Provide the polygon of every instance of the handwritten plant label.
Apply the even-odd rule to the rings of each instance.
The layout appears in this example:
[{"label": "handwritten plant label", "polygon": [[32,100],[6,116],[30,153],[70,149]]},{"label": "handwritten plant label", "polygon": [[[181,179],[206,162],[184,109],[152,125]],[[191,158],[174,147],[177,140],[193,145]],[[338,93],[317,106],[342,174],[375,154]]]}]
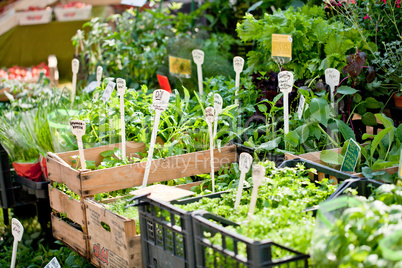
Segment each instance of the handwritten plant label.
[{"label": "handwritten plant label", "polygon": [[74,75],[74,73],[77,74],[79,70],[79,63],[78,59],[73,59],[72,62],[72,71]]},{"label": "handwritten plant label", "polygon": [[204,52],[202,50],[196,49],[192,51],[193,61],[194,59],[195,64],[200,65],[202,65],[204,62]]},{"label": "handwritten plant label", "polygon": [[103,93],[102,97],[101,98],[104,102],[105,103],[109,100],[111,96],[116,85],[117,84],[111,81],[109,81],[106,88]]},{"label": "handwritten plant label", "polygon": [[352,172],[356,171],[355,170],[356,165],[360,156],[360,153],[361,149],[358,143],[352,139],[350,139],[349,142],[345,156],[341,167],[341,171]]},{"label": "handwritten plant label", "polygon": [[44,268],[61,268],[61,267],[56,257],[53,257],[51,260]]},{"label": "handwritten plant label", "polygon": [[153,94],[153,109],[157,111],[165,111],[167,108],[169,101],[170,96],[169,92],[166,91],[161,89],[157,89],[159,90],[155,90]]},{"label": "handwritten plant label", "polygon": [[72,133],[76,136],[83,136],[85,134],[86,128],[86,123],[84,121],[80,120],[71,120],[70,123],[70,129]]},{"label": "handwritten plant label", "polygon": [[291,72],[287,71],[282,71],[278,73],[278,85],[280,89],[281,92],[286,93],[290,93],[292,89],[293,85],[293,75]]},{"label": "handwritten plant label", "polygon": [[237,192],[235,204],[234,208],[237,209],[240,203],[245,177],[247,173],[250,169],[253,161],[253,157],[249,154],[244,152],[240,154],[239,161],[239,169],[241,173]]},{"label": "handwritten plant label", "polygon": [[124,97],[126,85],[126,81],[125,80],[121,78],[117,78],[116,81],[117,86],[117,90],[119,94],[119,95],[123,95]]},{"label": "handwritten plant label", "polygon": [[334,109],[335,105],[334,103],[335,91],[335,87],[339,85],[340,79],[340,73],[337,69],[331,68],[329,68],[325,70],[325,77],[326,85],[327,83],[330,87],[330,98],[332,101],[331,105]]},{"label": "handwritten plant label", "polygon": [[191,75],[191,60],[187,59],[179,58],[180,57],[169,56],[169,70],[170,74],[175,75],[177,75],[186,77],[190,77]]},{"label": "handwritten plant label", "polygon": [[146,0],[122,0],[121,3],[123,5],[128,5],[132,6],[141,7],[146,3]]},{"label": "handwritten plant label", "polygon": [[241,73],[243,71],[244,65],[244,59],[242,57],[236,56],[233,59],[233,63],[234,69],[236,73]]},{"label": "handwritten plant label", "polygon": [[84,89],[84,92],[89,93],[90,93],[95,90],[97,86],[97,82],[95,81],[90,82]]},{"label": "handwritten plant label", "polygon": [[277,34],[272,34],[272,51],[271,56],[274,57],[284,57],[291,58],[292,56],[292,37],[291,35]]},{"label": "handwritten plant label", "polygon": [[73,59],[72,62],[72,74],[73,72],[72,83],[71,100],[70,109],[72,109],[75,100],[76,90],[77,78],[77,74],[79,70],[79,63],[78,59]]},{"label": "handwritten plant label", "polygon": [[12,218],[12,234],[14,238],[12,255],[11,262],[11,266],[9,267],[13,268],[15,267],[16,257],[18,245],[18,242],[21,241],[23,235],[24,229],[21,223],[16,218]]}]

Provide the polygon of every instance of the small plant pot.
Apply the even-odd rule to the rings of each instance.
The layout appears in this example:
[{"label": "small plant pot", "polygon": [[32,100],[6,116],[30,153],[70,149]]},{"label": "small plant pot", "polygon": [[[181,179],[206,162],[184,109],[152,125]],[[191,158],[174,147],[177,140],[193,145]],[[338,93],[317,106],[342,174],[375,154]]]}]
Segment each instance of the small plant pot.
[{"label": "small plant pot", "polygon": [[396,92],[393,96],[395,102],[395,106],[401,108],[402,108],[402,94],[399,96],[398,97]]}]

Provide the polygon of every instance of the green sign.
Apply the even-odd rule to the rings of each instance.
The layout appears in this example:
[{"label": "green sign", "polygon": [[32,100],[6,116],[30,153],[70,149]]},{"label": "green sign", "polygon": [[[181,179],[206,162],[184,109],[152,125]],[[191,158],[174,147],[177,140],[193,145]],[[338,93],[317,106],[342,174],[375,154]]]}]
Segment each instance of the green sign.
[{"label": "green sign", "polygon": [[341,171],[352,172],[354,172],[357,162],[359,158],[361,149],[358,143],[352,139],[350,139],[349,142],[344,160],[341,167]]}]

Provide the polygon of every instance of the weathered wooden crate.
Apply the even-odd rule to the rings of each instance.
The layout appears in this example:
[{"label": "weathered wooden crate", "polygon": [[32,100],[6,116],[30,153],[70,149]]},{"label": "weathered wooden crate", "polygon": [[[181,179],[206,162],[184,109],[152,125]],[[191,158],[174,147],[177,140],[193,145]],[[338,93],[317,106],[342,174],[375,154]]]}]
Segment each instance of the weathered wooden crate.
[{"label": "weathered wooden crate", "polygon": [[[130,219],[116,214],[106,209],[102,204],[88,198],[84,200],[87,216],[88,236],[90,256],[89,257],[90,261],[98,267],[133,267],[138,268],[142,266],[141,251],[141,240],[140,236],[136,231],[136,224],[134,219]],[[105,224],[108,228],[104,228]]]},{"label": "weathered wooden crate", "polygon": [[[304,154],[296,155],[285,153],[285,160],[289,160],[299,158],[307,160],[326,166],[331,166],[332,168],[336,168],[335,166],[331,165],[329,165],[321,160],[320,157],[321,151],[316,151],[318,152],[313,152]],[[395,167],[391,167],[384,169],[386,172],[392,175],[398,171],[398,167],[397,166]],[[360,177],[364,177],[362,173],[348,172],[344,172],[355,176]],[[342,152],[342,148],[336,148],[328,150],[336,152],[340,153]]]},{"label": "weathered wooden crate", "polygon": [[[50,180],[49,193],[50,204],[53,210],[52,217],[53,236],[67,245],[84,257],[91,259],[92,263],[101,267],[137,267],[141,254],[140,247],[126,250],[117,256],[123,256],[123,264],[127,261],[129,265],[116,266],[102,262],[102,249],[108,245],[101,246],[101,253],[97,252],[93,245],[101,245],[118,237],[127,237],[123,244],[127,247],[134,242],[140,244],[140,240],[132,230],[131,224],[135,227],[135,223],[129,223],[128,219],[114,214],[101,206],[85,199],[99,193],[109,192],[142,185],[146,162],[93,171],[85,170],[76,170],[71,167],[72,163],[71,157],[77,155],[77,151],[56,154],[68,164],[66,165],[61,163],[55,158],[48,156],[47,160],[48,176]],[[160,182],[185,177],[208,173],[210,172],[210,150],[153,160],[148,181],[150,183]],[[237,161],[237,146],[233,145],[214,150],[215,172],[223,166]],[[97,166],[103,159],[100,153],[120,146],[120,143],[115,145],[99,147],[84,150],[85,159],[94,161]],[[105,220],[109,226],[116,224],[116,229],[109,239],[103,240],[103,236],[94,235],[98,232],[103,234],[104,230],[94,218],[102,207],[102,216],[97,216],[100,220]],[[52,186],[53,182],[64,183],[72,191],[81,197],[80,201],[73,199],[68,195]],[[127,155],[131,155],[145,150],[145,145],[141,143],[127,143]],[[114,259],[113,264],[118,263],[115,254],[122,248],[116,247],[106,249],[113,255],[108,255],[108,259]],[[189,189],[200,184],[199,182],[178,186],[184,189]],[[136,256],[140,254],[137,260],[132,260],[131,256]],[[108,213],[108,219],[102,218]],[[116,230],[120,230],[118,235]]]}]

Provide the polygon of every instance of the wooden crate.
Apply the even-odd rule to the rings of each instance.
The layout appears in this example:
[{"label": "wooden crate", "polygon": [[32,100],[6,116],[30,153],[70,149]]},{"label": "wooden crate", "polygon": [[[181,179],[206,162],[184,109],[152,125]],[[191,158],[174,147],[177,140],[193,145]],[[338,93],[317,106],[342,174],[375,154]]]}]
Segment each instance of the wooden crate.
[{"label": "wooden crate", "polygon": [[[113,191],[142,185],[146,162],[137,163],[123,166],[91,171],[76,170],[70,167],[63,165],[48,155],[47,160],[48,177],[52,181],[63,183],[74,192],[83,197],[90,196],[100,193]],[[148,181],[148,183],[155,183],[185,177],[208,173],[210,172],[210,150],[203,151],[153,160]],[[216,172],[223,166],[237,161],[236,145],[233,145],[214,150],[215,168]],[[109,147],[105,146],[84,150],[85,160],[94,160],[96,164],[100,163],[102,157],[98,154]],[[132,147],[127,146],[127,154],[139,152],[145,150],[145,144],[133,144]],[[71,166],[72,164],[70,157],[78,154],[78,151],[56,154]]]},{"label": "wooden crate", "polygon": [[7,32],[13,28],[18,25],[18,18],[14,10],[9,10],[0,16],[0,36]]},{"label": "wooden crate", "polygon": [[[311,161],[325,166],[329,166],[336,169],[339,169],[339,166],[330,165],[322,161],[321,161],[320,157],[321,151],[317,151],[319,152],[313,152],[304,154],[296,155],[285,153],[285,160],[296,159],[294,158],[299,158]],[[397,166],[395,167],[391,167],[384,169],[387,173],[391,174],[391,175],[399,171]],[[348,172],[344,172],[355,176],[360,177],[364,177],[362,173]],[[328,150],[333,151],[341,154],[342,150],[342,148],[333,148],[335,149],[330,149]]]},{"label": "wooden crate", "polygon": [[[141,250],[141,240],[140,235],[136,233],[136,224],[134,219],[130,219],[116,214],[108,210],[101,204],[88,198],[84,200],[87,216],[88,231],[89,245],[89,259],[95,266],[108,268],[111,267],[133,267],[137,268],[142,267]],[[103,227],[103,225],[109,226],[108,230]]]}]

